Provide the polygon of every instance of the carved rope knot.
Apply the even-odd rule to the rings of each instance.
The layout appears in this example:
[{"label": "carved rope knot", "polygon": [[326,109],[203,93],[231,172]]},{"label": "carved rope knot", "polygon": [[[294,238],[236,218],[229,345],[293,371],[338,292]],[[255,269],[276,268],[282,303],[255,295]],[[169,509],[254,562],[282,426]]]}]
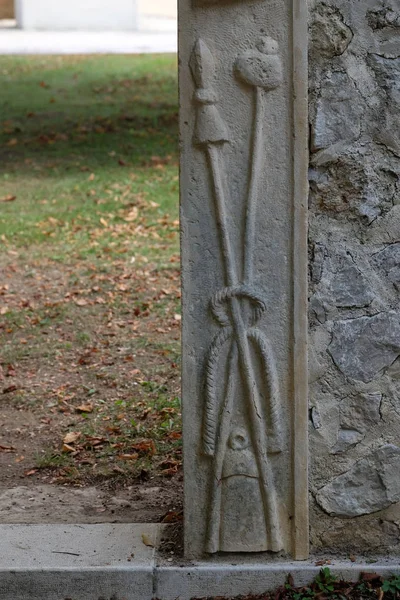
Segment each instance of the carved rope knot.
[{"label": "carved rope knot", "polygon": [[214,317],[221,326],[224,327],[231,325],[231,317],[229,309],[230,299],[236,298],[249,301],[251,308],[250,325],[253,326],[259,321],[262,315],[266,310],[266,304],[259,294],[255,290],[248,286],[244,285],[239,285],[237,286],[227,287],[217,292],[212,298],[210,302],[211,310]]}]

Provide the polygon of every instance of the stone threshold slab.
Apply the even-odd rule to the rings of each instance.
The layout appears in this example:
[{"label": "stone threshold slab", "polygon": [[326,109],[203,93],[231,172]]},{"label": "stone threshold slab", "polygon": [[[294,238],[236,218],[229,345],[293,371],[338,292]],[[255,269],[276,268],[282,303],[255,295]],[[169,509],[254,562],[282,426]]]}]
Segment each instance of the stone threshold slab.
[{"label": "stone threshold slab", "polygon": [[[0,600],[187,600],[209,596],[231,596],[250,593],[259,594],[283,584],[291,573],[296,585],[305,585],[311,582],[321,569],[314,561],[262,563],[259,555],[257,564],[252,564],[249,558],[243,559],[219,558],[215,561],[204,561],[179,565],[170,565],[157,556],[151,544],[157,546],[162,526],[154,524],[141,524],[125,525],[102,524],[98,525],[0,525]],[[378,561],[374,563],[331,560],[330,570],[339,577],[349,580],[357,580],[361,572],[375,572],[387,576],[400,573],[399,560]]]},{"label": "stone threshold slab", "polygon": [[114,598],[132,600],[146,600],[152,598],[155,560],[154,556],[160,530],[159,525],[149,524],[131,524],[67,525],[0,525],[0,600],[94,600]]}]

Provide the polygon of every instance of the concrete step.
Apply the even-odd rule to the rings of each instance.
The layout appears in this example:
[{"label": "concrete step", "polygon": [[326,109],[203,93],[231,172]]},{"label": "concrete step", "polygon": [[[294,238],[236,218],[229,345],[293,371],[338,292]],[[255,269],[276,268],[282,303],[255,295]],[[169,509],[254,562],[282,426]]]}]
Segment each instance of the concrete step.
[{"label": "concrete step", "polygon": [[[290,573],[296,585],[306,585],[313,580],[321,568],[316,557],[311,561],[293,562],[261,554],[250,556],[217,556],[213,559],[195,563],[177,559],[171,564],[155,552],[161,538],[162,526],[155,524],[119,524],[77,525],[0,525],[0,600],[155,600],[188,600],[210,596],[231,596],[263,593],[285,583]],[[332,560],[329,566],[332,573],[348,581],[358,580],[360,572],[377,572],[387,577],[400,572],[399,561],[378,559],[373,564],[370,559],[355,562]]]}]

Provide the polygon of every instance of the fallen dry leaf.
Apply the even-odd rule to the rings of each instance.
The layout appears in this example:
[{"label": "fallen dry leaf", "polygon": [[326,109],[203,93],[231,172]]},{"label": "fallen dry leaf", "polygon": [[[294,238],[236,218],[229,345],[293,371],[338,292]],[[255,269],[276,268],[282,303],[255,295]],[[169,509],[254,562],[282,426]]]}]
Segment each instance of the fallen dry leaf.
[{"label": "fallen dry leaf", "polygon": [[11,202],[16,200],[17,196],[13,195],[8,195],[0,199],[0,202],[6,203],[7,202]]},{"label": "fallen dry leaf", "polygon": [[149,547],[154,547],[154,544],[148,535],[143,533],[142,536],[142,540],[145,545]]},{"label": "fallen dry leaf", "polygon": [[15,450],[15,448],[11,446],[1,445],[0,443],[0,452],[4,452],[8,453],[9,452],[14,452]]},{"label": "fallen dry leaf", "polygon": [[155,456],[156,453],[156,446],[154,440],[143,440],[133,445],[133,449],[139,452],[145,452]]},{"label": "fallen dry leaf", "polygon": [[118,456],[119,459],[124,460],[137,460],[139,456],[137,453],[133,453],[135,454],[122,454]]},{"label": "fallen dry leaf", "polygon": [[83,299],[79,299],[75,300],[75,304],[78,306],[84,306],[88,305],[88,301],[86,299],[82,298]]},{"label": "fallen dry leaf", "polygon": [[162,523],[172,523],[181,522],[183,519],[183,514],[182,512],[168,511],[168,512],[164,517],[162,520]]},{"label": "fallen dry leaf", "polygon": [[3,394],[5,394],[13,392],[18,390],[18,387],[16,385],[12,385],[8,387],[3,389]]},{"label": "fallen dry leaf", "polygon": [[68,444],[63,443],[62,452],[67,453],[75,452],[76,450],[76,449]]},{"label": "fallen dry leaf", "polygon": [[32,470],[25,471],[24,474],[25,477],[31,476],[37,473],[38,470],[36,469],[30,469]]},{"label": "fallen dry leaf", "polygon": [[85,413],[92,413],[94,408],[92,404],[88,403],[86,404],[82,404],[75,409],[77,413],[78,412]]},{"label": "fallen dry leaf", "polygon": [[105,438],[98,437],[92,436],[86,436],[85,448],[86,447],[94,447],[99,446],[105,443],[106,442]]},{"label": "fallen dry leaf", "polygon": [[81,436],[81,432],[69,432],[64,438],[63,440],[64,444],[68,444],[67,445],[75,443],[80,437]]}]

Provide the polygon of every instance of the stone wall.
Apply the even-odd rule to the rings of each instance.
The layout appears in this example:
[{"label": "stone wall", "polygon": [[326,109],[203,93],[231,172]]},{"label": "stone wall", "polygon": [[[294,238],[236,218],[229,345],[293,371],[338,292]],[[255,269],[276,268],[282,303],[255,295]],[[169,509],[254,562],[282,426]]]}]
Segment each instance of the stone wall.
[{"label": "stone wall", "polygon": [[313,549],[349,553],[400,552],[400,315],[399,311],[400,269],[400,0],[311,0],[310,33],[310,148],[310,342],[311,540]]}]

